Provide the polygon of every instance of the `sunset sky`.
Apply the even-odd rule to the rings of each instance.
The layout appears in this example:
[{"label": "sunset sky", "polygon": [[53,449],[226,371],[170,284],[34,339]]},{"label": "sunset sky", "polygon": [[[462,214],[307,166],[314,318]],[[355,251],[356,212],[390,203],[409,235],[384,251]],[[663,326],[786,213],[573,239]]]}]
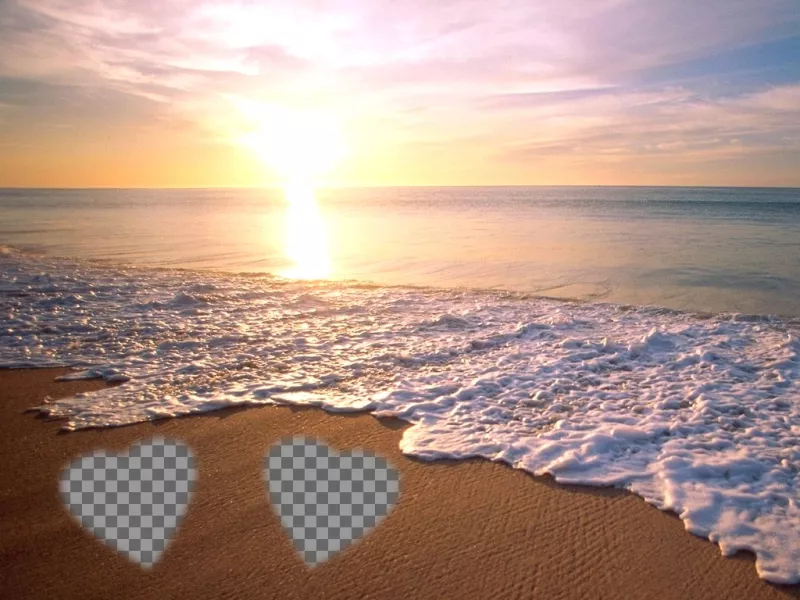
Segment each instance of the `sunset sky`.
[{"label": "sunset sky", "polygon": [[324,182],[349,185],[618,184],[800,186],[800,2],[793,0],[268,0],[243,2],[131,0],[0,0],[0,186],[126,187],[270,185],[286,174],[281,159],[306,156],[324,163]]}]

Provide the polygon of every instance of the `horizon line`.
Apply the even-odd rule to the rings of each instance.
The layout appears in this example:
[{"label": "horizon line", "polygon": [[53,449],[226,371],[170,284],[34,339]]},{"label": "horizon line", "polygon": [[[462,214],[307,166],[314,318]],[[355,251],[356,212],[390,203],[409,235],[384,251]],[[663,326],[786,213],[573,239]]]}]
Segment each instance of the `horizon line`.
[{"label": "horizon line", "polygon": [[[367,185],[349,185],[330,184],[313,186],[317,189],[374,189],[407,188],[435,189],[440,188],[660,188],[693,189],[701,188],[714,189],[773,189],[800,190],[800,185],[701,185],[649,184],[476,184],[472,185],[444,184]],[[136,190],[148,191],[165,190],[262,190],[283,189],[285,185],[279,184],[240,186],[236,185],[218,186],[63,186],[6,186],[0,185],[0,190],[103,190],[107,191]]]}]

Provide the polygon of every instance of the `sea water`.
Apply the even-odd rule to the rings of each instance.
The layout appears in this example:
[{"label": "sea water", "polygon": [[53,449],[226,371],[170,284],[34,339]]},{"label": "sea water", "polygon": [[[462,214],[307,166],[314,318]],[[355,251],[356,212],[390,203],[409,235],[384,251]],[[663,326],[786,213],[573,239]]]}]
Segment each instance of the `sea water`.
[{"label": "sea water", "polygon": [[0,196],[0,366],[74,366],[74,378],[101,377],[125,384],[45,404],[42,412],[65,419],[65,429],[113,426],[249,404],[294,404],[395,416],[412,424],[401,439],[403,452],[423,459],[483,457],[562,481],[627,488],[661,509],[676,511],[689,531],[716,541],[725,555],[741,549],[755,551],[759,576],[774,582],[800,582],[800,333],[797,320],[800,279],[800,197],[796,190],[725,190],[646,188],[452,188],[328,191],[316,197],[326,245],[308,241],[329,260],[328,281],[303,281],[274,275],[292,266],[287,256],[286,206],[280,193],[256,191],[4,191]]},{"label": "sea water", "polygon": [[330,267],[327,278],[389,284],[512,290],[564,298],[659,306],[687,310],[800,316],[800,189],[583,187],[507,188],[391,188],[318,190],[318,214],[303,227],[302,217],[290,223],[282,190],[0,190],[0,244],[52,254],[152,266],[277,273],[291,268],[286,246],[325,238],[325,251]]}]

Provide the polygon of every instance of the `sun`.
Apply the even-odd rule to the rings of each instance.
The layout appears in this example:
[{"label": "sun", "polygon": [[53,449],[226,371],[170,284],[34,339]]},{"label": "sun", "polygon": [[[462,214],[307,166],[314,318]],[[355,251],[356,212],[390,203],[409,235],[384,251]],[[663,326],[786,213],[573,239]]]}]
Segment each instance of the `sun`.
[{"label": "sun", "polygon": [[244,101],[239,103],[239,108],[253,126],[240,138],[241,143],[251,149],[270,168],[275,171],[285,185],[313,184],[333,170],[345,155],[345,146],[340,125],[332,116],[321,110],[290,108]]}]

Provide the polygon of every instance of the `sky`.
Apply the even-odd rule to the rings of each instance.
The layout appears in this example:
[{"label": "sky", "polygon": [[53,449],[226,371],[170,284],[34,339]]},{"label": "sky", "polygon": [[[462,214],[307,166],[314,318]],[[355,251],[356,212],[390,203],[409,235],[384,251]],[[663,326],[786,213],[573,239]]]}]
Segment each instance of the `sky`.
[{"label": "sky", "polygon": [[229,1],[201,0],[0,0],[0,187],[206,187],[271,185],[282,181],[304,159],[321,185],[634,185],[800,186],[800,0],[781,0],[293,0]]}]

